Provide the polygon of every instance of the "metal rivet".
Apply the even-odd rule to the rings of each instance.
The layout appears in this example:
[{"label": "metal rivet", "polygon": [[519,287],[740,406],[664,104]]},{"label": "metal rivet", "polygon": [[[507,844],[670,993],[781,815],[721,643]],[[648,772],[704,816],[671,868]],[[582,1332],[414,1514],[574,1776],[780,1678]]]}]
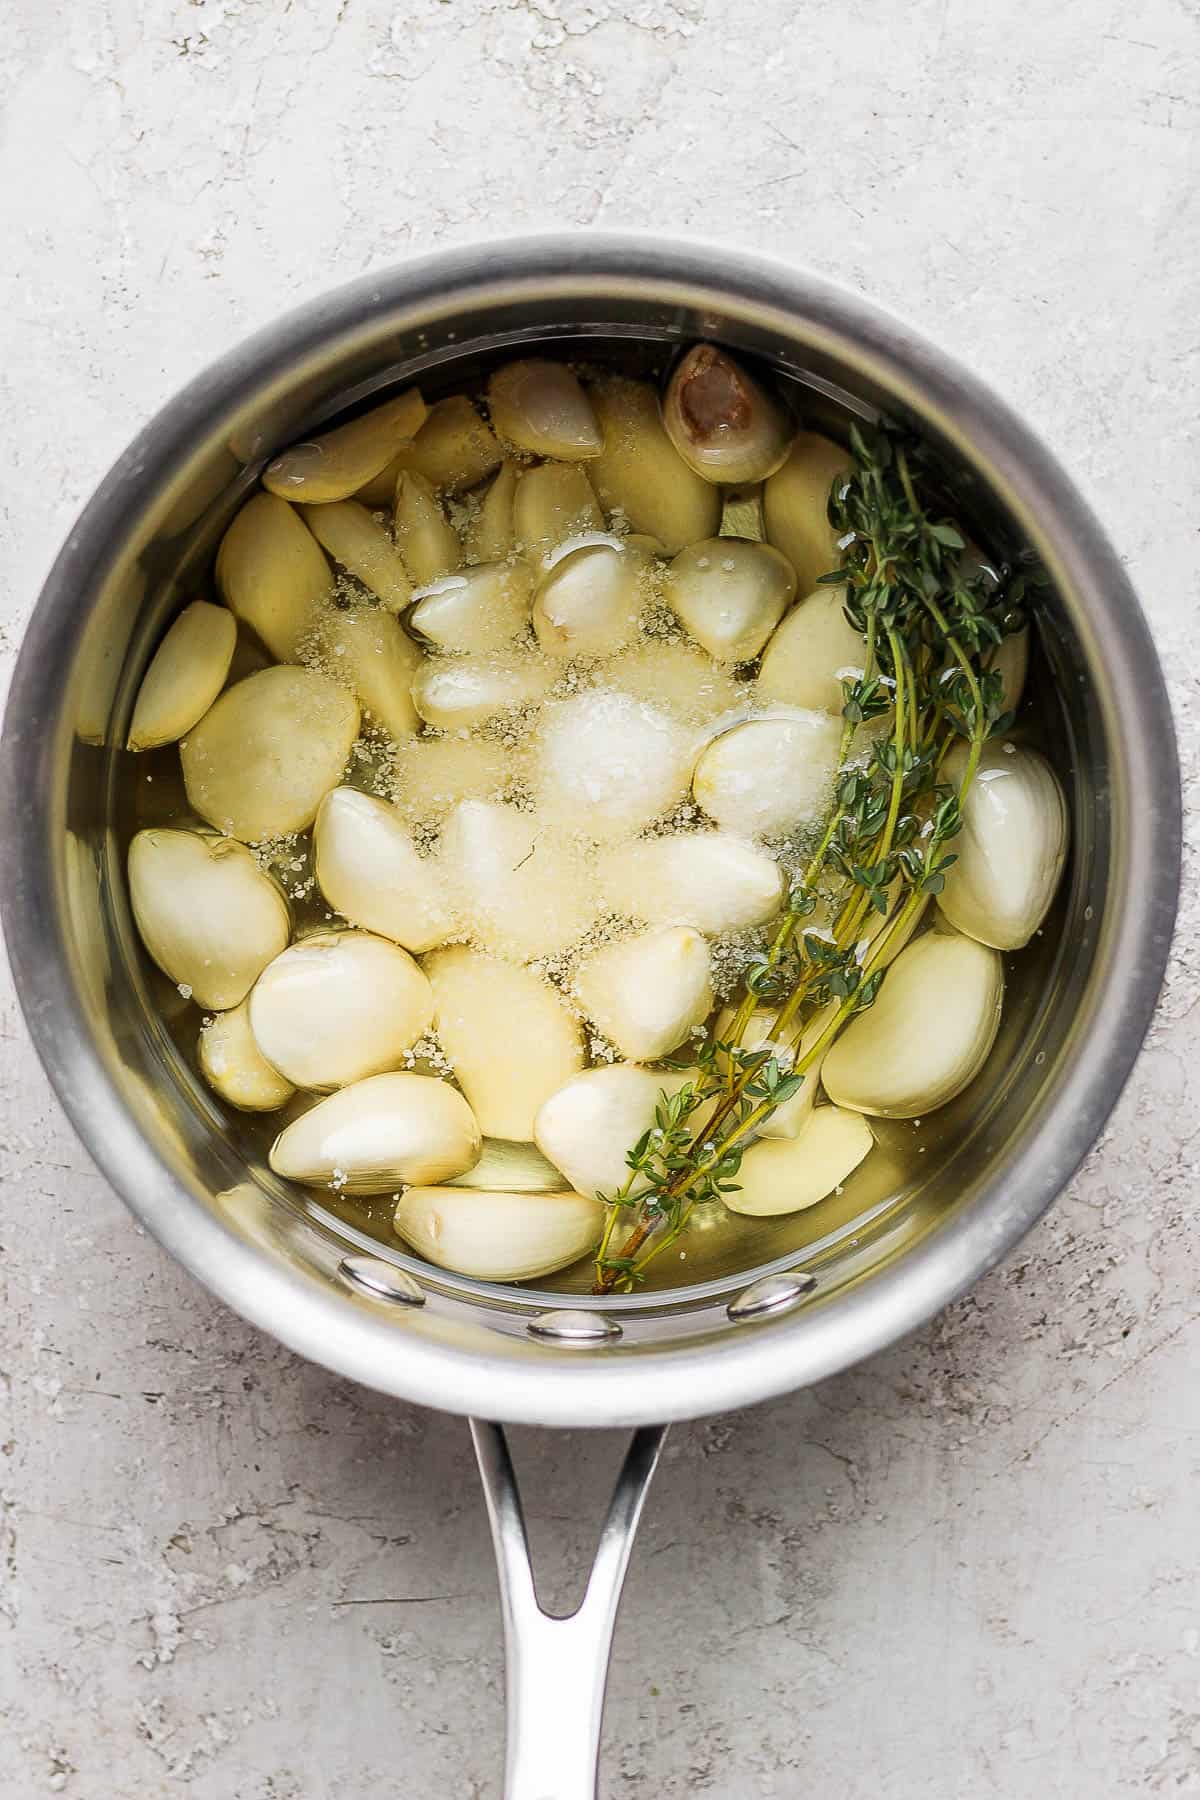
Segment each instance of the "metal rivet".
[{"label": "metal rivet", "polygon": [[622,1334],[621,1326],[614,1320],[597,1313],[575,1309],[567,1309],[540,1314],[528,1321],[526,1329],[534,1337],[573,1346],[584,1347],[617,1340]]},{"label": "metal rivet", "polygon": [[405,1271],[381,1259],[363,1255],[352,1255],[344,1258],[338,1265],[338,1272],[347,1283],[376,1299],[412,1306],[422,1306],[425,1302],[425,1296],[416,1280]]},{"label": "metal rivet", "polygon": [[735,1323],[750,1321],[790,1310],[813,1292],[817,1285],[816,1278],[802,1270],[770,1275],[750,1285],[727,1306],[727,1315]]}]

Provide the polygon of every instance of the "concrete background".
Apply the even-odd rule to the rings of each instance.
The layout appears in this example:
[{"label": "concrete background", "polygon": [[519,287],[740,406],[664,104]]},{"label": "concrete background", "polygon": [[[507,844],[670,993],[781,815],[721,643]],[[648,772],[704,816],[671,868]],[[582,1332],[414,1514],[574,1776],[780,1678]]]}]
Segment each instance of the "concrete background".
[{"label": "concrete background", "polygon": [[[0,44],[1,157],[0,643],[7,668],[42,575],[78,507],[136,426],[207,360],[299,298],[426,247],[537,225],[638,225],[724,237],[807,261],[896,307],[990,377],[1064,456],[1126,555],[1174,674],[1193,808],[1198,760],[1196,606],[1200,23],[1196,0],[839,0],[10,0]],[[1200,906],[1190,888],[1160,1021],[1107,1135],[1057,1210],[1005,1266],[921,1335],[814,1393],[676,1432],[649,1507],[620,1627],[608,1717],[603,1794],[623,1800],[819,1795],[825,1800],[1082,1800],[1200,1793],[1200,1596],[1196,1595],[1200,1227],[1195,1215]],[[0,1464],[8,1560],[0,1654],[0,1793],[88,1800],[476,1800],[499,1793],[502,1676],[490,1554],[462,1426],[340,1383],[261,1339],[200,1292],[137,1231],[62,1123],[4,986],[0,1047],[6,1386]],[[590,1540],[577,1503],[615,1458],[615,1443],[521,1435],[554,1592]]]}]

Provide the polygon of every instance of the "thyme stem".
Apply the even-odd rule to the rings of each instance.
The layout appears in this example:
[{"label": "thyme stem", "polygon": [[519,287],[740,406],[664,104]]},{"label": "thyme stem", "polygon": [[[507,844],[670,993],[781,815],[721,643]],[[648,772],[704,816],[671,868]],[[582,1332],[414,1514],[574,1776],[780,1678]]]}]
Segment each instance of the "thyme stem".
[{"label": "thyme stem", "polygon": [[[869,442],[852,427],[853,475],[835,482],[829,501],[830,519],[847,549],[842,566],[821,580],[846,585],[846,614],[864,636],[863,676],[843,681],[843,723],[833,797],[817,840],[767,950],[755,959],[727,1032],[699,1049],[694,1077],[675,1096],[661,1095],[655,1125],[629,1153],[630,1178],[613,1198],[596,1259],[596,1292],[632,1285],[651,1261],[679,1238],[696,1206],[733,1189],[744,1149],[773,1111],[813,1078],[825,1051],[852,1018],[872,1004],[884,978],[889,945],[904,939],[941,886],[984,743],[1002,716],[1002,678],[989,666],[997,645],[1023,622],[1016,605],[1025,590],[1022,576],[981,569],[968,579],[959,568],[966,537],[953,522],[933,517],[924,490],[935,491],[921,450],[884,425]],[[818,902],[818,884],[831,881],[838,892],[831,933],[802,929]],[[860,725],[890,713],[888,735],[874,742],[866,766],[849,762]],[[765,1004],[774,1011],[767,1048],[745,1050],[743,1041],[755,1011]],[[959,737],[968,745],[962,776],[953,789],[941,779],[945,757]],[[633,1215],[617,1255],[611,1254],[617,1220]],[[803,1044],[810,1021],[830,1009],[816,1040]],[[880,918],[864,947],[861,937],[872,914]]]}]

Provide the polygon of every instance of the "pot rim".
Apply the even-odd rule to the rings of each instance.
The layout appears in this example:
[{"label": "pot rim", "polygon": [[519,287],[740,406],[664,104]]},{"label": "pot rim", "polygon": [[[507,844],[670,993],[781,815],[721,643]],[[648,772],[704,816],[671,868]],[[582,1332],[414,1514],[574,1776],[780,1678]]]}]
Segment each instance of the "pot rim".
[{"label": "pot rim", "polygon": [[[75,1130],[119,1195],[158,1241],[215,1295],[290,1347],[340,1374],[421,1404],[517,1422],[600,1427],[693,1417],[766,1399],[837,1372],[904,1336],[965,1290],[1033,1226],[1084,1158],[1117,1100],[1142,1043],[1161,985],[1175,919],[1181,848],[1180,780],[1169,703],[1150,633],[1116,555],[1087,505],[1046,447],[985,384],[890,313],[815,274],[725,245],[638,233],[550,232],[438,251],[335,289],[259,331],[205,370],[162,408],[116,462],[71,530],[38,599],[12,678],[0,757],[0,833],[9,850],[0,867],[0,908],[17,990],[36,1049]],[[1053,1100],[969,1206],[944,1220],[884,1270],[825,1304],[724,1334],[705,1346],[702,1382],[694,1343],[595,1356],[529,1345],[529,1356],[500,1357],[405,1330],[370,1304],[354,1304],[245,1241],[191,1193],[137,1125],[92,1039],[64,946],[48,821],[54,814],[52,749],[63,683],[88,615],[80,597],[97,590],[128,516],[137,515],[204,433],[246,393],[311,353],[381,322],[551,291],[655,296],[779,323],[853,357],[979,465],[1043,550],[1054,575],[1075,600],[1094,660],[1104,646],[1106,730],[1125,790],[1140,803],[1126,808],[1116,923],[1107,968],[1095,972],[1090,1024]],[[1154,884],[1127,879],[1137,867],[1155,869]]]}]

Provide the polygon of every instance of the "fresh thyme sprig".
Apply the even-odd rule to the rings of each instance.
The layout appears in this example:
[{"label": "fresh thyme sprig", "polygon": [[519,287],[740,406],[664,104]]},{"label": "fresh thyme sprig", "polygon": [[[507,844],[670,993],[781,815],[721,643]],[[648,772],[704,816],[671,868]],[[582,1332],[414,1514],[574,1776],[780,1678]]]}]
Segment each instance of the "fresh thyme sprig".
[{"label": "fresh thyme sprig", "polygon": [[[895,427],[884,425],[868,436],[851,426],[852,471],[834,483],[827,507],[844,559],[821,583],[845,586],[845,615],[864,637],[864,672],[843,682],[843,730],[832,802],[813,853],[792,888],[771,944],[748,963],[741,1000],[720,1041],[711,1036],[698,1050],[690,1079],[673,1094],[662,1093],[653,1126],[626,1155],[631,1175],[609,1202],[606,1230],[596,1256],[596,1292],[633,1287],[651,1261],[679,1237],[694,1209],[733,1191],[745,1147],[773,1111],[794,1095],[848,1019],[873,1004],[884,978],[887,947],[910,932],[956,859],[948,847],[961,828],[962,808],[988,735],[1008,729],[1001,676],[988,665],[1006,635],[1021,629],[1028,574],[1019,568],[972,566],[963,529],[940,511],[940,488],[923,447]],[[769,1048],[745,1049],[742,1040],[756,1009],[776,1008]],[[956,740],[965,740],[968,755],[957,787],[942,779],[943,760]],[[801,1044],[813,1019],[832,1008],[817,1040]],[[821,902],[829,905],[830,929],[811,924]],[[869,755],[855,751],[865,727],[870,733]]]}]

